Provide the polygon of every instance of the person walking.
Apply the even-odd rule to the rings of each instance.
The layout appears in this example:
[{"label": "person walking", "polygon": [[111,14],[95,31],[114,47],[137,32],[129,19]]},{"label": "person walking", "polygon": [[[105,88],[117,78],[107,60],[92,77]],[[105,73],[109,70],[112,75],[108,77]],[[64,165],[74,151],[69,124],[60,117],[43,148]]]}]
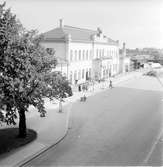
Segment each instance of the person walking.
[{"label": "person walking", "polygon": [[113,88],[112,81],[110,80],[109,84],[109,88]]}]

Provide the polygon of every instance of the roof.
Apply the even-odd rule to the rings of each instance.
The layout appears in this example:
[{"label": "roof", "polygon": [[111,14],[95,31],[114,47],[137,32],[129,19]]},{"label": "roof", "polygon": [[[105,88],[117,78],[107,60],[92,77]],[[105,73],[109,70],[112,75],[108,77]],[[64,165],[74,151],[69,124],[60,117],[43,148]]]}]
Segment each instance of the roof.
[{"label": "roof", "polygon": [[[71,40],[74,41],[80,41],[91,42],[92,40],[92,36],[99,33],[98,32],[97,30],[93,30],[81,28],[74,27],[66,25],[65,25],[61,28],[59,27],[51,30],[42,34],[44,36],[44,40],[47,41],[56,41],[54,40],[61,41],[65,41],[66,37],[66,36],[70,35],[71,36]],[[108,43],[112,43],[113,44],[117,42],[109,38],[106,39],[108,39]]]},{"label": "roof", "polygon": [[79,28],[65,25],[64,26],[63,28],[56,28],[47,32],[43,33],[44,39],[46,40],[50,40],[65,39],[65,36],[69,34],[71,35],[71,39],[74,40],[89,41],[91,41],[91,36],[97,33],[97,31],[86,29]]}]

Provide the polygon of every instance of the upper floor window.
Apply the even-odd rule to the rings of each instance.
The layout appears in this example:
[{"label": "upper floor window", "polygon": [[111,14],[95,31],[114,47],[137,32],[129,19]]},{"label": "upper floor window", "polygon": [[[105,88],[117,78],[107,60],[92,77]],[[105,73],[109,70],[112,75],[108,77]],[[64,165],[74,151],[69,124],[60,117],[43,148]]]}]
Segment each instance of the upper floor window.
[{"label": "upper floor window", "polygon": [[107,49],[107,57],[109,57],[109,51]]},{"label": "upper floor window", "polygon": [[82,73],[82,79],[84,79],[84,72],[85,72],[83,68]]},{"label": "upper floor window", "polygon": [[81,50],[79,50],[79,62],[81,59]]},{"label": "upper floor window", "polygon": [[74,80],[77,80],[77,71],[75,69],[74,74]]},{"label": "upper floor window", "polygon": [[90,50],[89,57],[90,61],[92,58],[92,51]]},{"label": "upper floor window", "polygon": [[70,73],[69,80],[71,84],[73,79],[73,74],[71,70]]},{"label": "upper floor window", "polygon": [[104,48],[102,51],[102,57],[104,57]]},{"label": "upper floor window", "polygon": [[96,58],[98,58],[98,48],[96,51]]},{"label": "upper floor window", "polygon": [[75,50],[75,61],[77,61],[77,50]]},{"label": "upper floor window", "polygon": [[86,52],[86,60],[88,60],[88,49]]},{"label": "upper floor window", "polygon": [[70,50],[70,61],[73,61],[73,50]]},{"label": "upper floor window", "polygon": [[85,50],[83,50],[83,58],[81,59],[85,60]]},{"label": "upper floor window", "polygon": [[102,48],[100,51],[100,59],[102,56]]},{"label": "upper floor window", "polygon": [[78,73],[78,80],[82,79],[81,78],[81,70],[79,70]]}]

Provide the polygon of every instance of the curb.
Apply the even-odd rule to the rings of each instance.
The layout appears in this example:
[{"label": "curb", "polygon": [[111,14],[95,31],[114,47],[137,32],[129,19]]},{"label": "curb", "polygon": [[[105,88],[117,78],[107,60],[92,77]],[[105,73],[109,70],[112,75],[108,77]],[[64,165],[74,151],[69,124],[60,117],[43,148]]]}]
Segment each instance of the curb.
[{"label": "curb", "polygon": [[[52,145],[46,147],[46,146],[42,149],[39,151],[28,157],[22,161],[18,163],[15,165],[13,166],[15,167],[20,166],[18,167],[22,167],[29,163],[31,161],[38,157],[42,154],[44,153],[59,143],[67,136],[68,132],[69,119],[71,110],[68,108],[66,121],[66,125],[65,129],[66,128],[64,133],[62,137],[60,137],[54,144],[50,144]],[[70,107],[71,109],[72,105],[71,102],[69,105],[71,105]]]}]

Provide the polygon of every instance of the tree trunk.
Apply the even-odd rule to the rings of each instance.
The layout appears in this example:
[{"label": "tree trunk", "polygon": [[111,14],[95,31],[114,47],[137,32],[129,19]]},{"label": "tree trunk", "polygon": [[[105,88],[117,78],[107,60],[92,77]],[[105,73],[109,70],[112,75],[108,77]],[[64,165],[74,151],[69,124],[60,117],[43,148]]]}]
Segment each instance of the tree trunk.
[{"label": "tree trunk", "polygon": [[25,138],[27,134],[26,129],[26,121],[25,110],[23,109],[22,108],[19,112],[19,137],[21,138]]}]

